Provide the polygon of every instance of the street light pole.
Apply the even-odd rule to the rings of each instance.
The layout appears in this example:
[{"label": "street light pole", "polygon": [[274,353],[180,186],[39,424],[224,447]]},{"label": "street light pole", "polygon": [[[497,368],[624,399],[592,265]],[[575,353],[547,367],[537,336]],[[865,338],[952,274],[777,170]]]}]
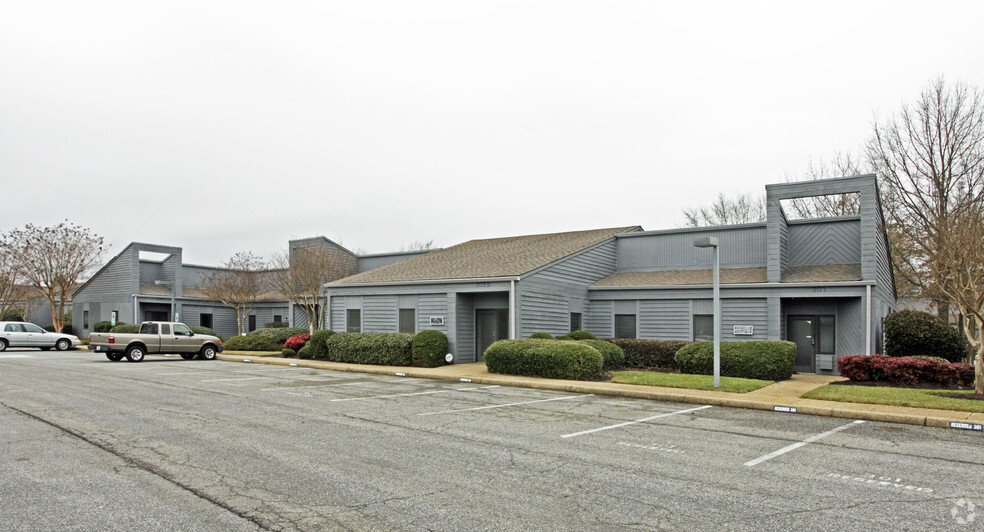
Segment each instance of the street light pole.
[{"label": "street light pole", "polygon": [[720,387],[720,353],[721,331],[721,312],[720,289],[720,272],[719,239],[716,237],[702,237],[694,240],[694,246],[703,248],[710,247],[714,247],[713,286],[713,323],[714,329],[713,354],[714,388]]}]

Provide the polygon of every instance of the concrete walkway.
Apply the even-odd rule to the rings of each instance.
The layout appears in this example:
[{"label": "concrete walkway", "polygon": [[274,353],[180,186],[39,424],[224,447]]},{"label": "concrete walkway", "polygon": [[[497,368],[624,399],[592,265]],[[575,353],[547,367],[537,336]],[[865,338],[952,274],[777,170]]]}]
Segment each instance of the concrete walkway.
[{"label": "concrete walkway", "polygon": [[295,365],[299,367],[422,378],[530,388],[576,393],[630,397],[644,399],[766,410],[772,410],[776,407],[796,408],[796,413],[946,428],[953,422],[984,424],[984,413],[979,413],[803,399],[802,394],[843,378],[810,374],[796,374],[790,379],[744,394],[736,393],[596,382],[548,379],[494,374],[489,373],[484,363],[456,364],[434,368],[376,366],[258,356],[240,352],[227,352],[218,355],[219,360],[280,365]]}]

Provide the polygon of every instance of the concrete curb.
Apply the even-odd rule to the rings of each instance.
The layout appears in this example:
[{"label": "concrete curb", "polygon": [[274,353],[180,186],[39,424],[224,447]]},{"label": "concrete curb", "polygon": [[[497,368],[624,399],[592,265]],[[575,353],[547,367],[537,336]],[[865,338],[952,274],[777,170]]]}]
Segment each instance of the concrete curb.
[{"label": "concrete curb", "polygon": [[559,380],[528,377],[474,373],[468,369],[456,370],[454,365],[438,368],[425,368],[361,365],[303,359],[289,359],[266,356],[252,356],[242,353],[224,353],[217,356],[218,361],[245,362],[382,375],[396,375],[415,378],[528,388],[571,393],[589,394],[749,409],[773,411],[775,407],[794,407],[799,414],[943,428],[950,428],[950,422],[984,424],[984,413],[927,409],[803,399],[797,395],[735,394],[726,392],[677,389],[610,383]]}]

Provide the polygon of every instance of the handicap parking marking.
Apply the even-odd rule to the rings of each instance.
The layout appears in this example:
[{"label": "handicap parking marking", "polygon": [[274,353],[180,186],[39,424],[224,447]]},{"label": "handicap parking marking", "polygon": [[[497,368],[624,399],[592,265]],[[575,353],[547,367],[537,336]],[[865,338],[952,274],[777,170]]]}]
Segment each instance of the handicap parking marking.
[{"label": "handicap parking marking", "polygon": [[637,424],[645,423],[653,420],[708,409],[713,407],[710,405],[704,405],[704,406],[676,411],[662,414],[641,419],[583,431],[560,436],[563,438],[569,438],[581,436]]},{"label": "handicap parking marking", "polygon": [[587,395],[569,396],[557,397],[553,398],[527,401],[505,404],[497,405],[492,405],[477,407],[462,409],[458,409],[424,413],[418,414],[420,416],[424,416],[464,412],[475,411],[502,408],[518,406],[537,403],[584,398],[593,396],[595,394],[585,394]]},{"label": "handicap parking marking", "polygon": [[759,464],[781,455],[800,448],[809,444],[836,433],[866,422],[863,420],[856,420],[851,423],[835,428],[820,434],[815,435],[800,442],[795,443],[773,452],[749,461],[743,464],[744,466],[753,467]]}]

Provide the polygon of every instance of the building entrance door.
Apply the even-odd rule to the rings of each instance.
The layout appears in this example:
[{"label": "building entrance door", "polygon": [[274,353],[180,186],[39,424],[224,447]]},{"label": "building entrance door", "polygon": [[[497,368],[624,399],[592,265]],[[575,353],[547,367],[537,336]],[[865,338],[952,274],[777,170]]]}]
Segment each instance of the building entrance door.
[{"label": "building entrance door", "polygon": [[476,332],[478,347],[476,355],[476,361],[481,363],[484,359],[483,354],[488,347],[497,340],[508,338],[508,321],[509,311],[506,309],[478,309],[476,312]]},{"label": "building entrance door", "polygon": [[787,324],[787,339],[795,343],[797,347],[797,352],[794,367],[795,371],[805,373],[816,373],[816,355],[835,355],[835,342],[834,325],[835,317],[831,315],[809,315],[807,316],[789,316]]}]

